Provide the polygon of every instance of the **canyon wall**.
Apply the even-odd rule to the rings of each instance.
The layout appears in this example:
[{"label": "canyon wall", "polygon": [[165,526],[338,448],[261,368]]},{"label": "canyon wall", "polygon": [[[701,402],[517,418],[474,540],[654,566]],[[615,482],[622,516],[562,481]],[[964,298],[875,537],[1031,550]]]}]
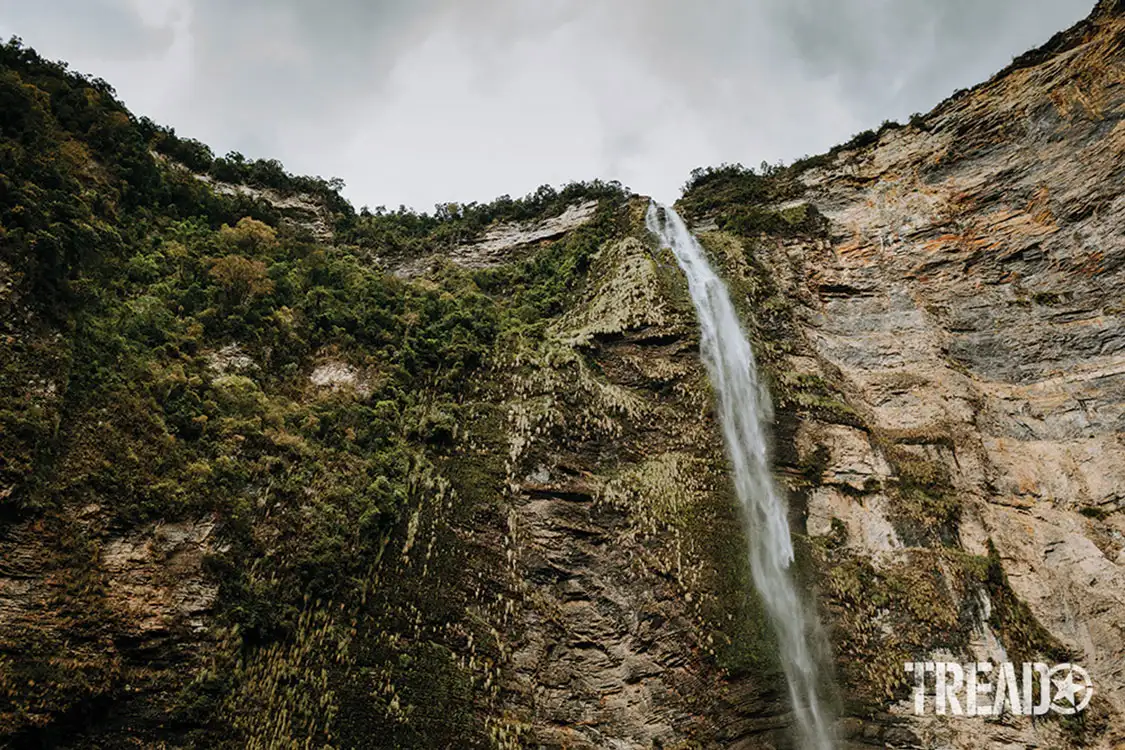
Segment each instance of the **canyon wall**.
[{"label": "canyon wall", "polygon": [[[774,748],[792,743],[775,643],[749,579],[744,544],[686,286],[671,254],[643,229],[647,199],[601,184],[480,220],[354,216],[321,197],[198,178],[179,155],[152,161],[172,197],[154,197],[135,245],[123,222],[106,258],[67,270],[72,293],[46,307],[31,264],[14,252],[0,258],[0,335],[5,336],[0,531],[0,738],[18,747]],[[730,287],[773,394],[776,474],[789,495],[799,577],[821,614],[843,747],[1121,747],[1125,741],[1125,448],[1120,437],[1125,404],[1125,16],[1119,2],[1102,2],[1089,19],[906,126],[887,125],[825,155],[762,174],[726,167],[695,175],[679,204]],[[1089,669],[1097,695],[1079,717],[915,717],[905,661],[952,660],[1073,661]],[[129,203],[93,139],[70,130],[44,161],[70,165],[85,191]],[[45,119],[59,87],[40,82],[27,110]],[[0,82],[25,95],[38,69],[13,65]],[[91,202],[90,232],[106,232],[118,214]],[[16,247],[18,210],[0,224]]]}]

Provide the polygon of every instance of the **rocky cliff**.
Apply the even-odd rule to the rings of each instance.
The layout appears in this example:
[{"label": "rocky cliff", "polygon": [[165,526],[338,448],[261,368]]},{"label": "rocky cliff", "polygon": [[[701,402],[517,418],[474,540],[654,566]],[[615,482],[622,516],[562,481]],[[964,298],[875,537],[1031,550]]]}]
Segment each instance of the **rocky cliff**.
[{"label": "rocky cliff", "polygon": [[[1116,746],[1122,742],[1124,527],[1121,514],[1121,371],[1125,335],[1119,302],[1123,256],[1122,115],[1125,110],[1125,21],[1120,4],[1102,3],[1091,17],[972,91],[962,92],[906,127],[892,127],[752,185],[757,210],[724,196],[721,179],[684,199],[715,231],[704,234],[718,250],[739,240],[757,276],[772,288],[748,312],[767,343],[781,396],[801,404],[811,382],[848,406],[844,418],[802,417],[792,433],[790,470],[814,464],[793,487],[805,501],[810,546],[824,566],[821,584],[845,696],[895,695],[900,663],[929,650],[986,660],[1072,660],[1088,667],[1098,691],[1092,709],[1080,722],[1036,724],[1026,720],[876,720],[860,732],[881,742],[955,747]],[[815,211],[820,233],[784,228]]]},{"label": "rocky cliff", "polygon": [[[128,115],[102,83],[73,76],[12,45],[5,48],[0,290],[3,379],[0,406],[0,736],[11,746],[733,748],[788,747],[788,718],[775,646],[752,588],[689,299],[675,260],[644,231],[645,199],[600,182],[431,215],[353,213],[325,183],[288,177],[273,164],[214,158],[202,147]],[[1125,449],[1119,437],[1125,401],[1125,159],[1125,8],[1103,1],[1089,19],[906,126],[887,125],[825,155],[762,174],[731,167],[695,174],[679,204],[730,284],[774,394],[777,476],[789,491],[800,578],[818,603],[834,663],[841,741],[846,747],[1121,747],[1125,741]],[[1074,661],[1089,668],[1097,693],[1089,710],[1075,717],[914,717],[904,661],[952,659]]]}]

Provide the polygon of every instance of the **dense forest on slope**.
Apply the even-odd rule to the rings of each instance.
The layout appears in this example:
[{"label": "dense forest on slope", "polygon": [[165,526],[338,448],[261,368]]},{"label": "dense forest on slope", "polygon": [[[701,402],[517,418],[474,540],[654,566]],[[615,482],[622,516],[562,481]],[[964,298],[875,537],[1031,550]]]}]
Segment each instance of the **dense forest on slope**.
[{"label": "dense forest on slope", "polygon": [[[614,232],[624,193],[617,184],[587,183],[482,205],[442,206],[436,213],[355,210],[339,196],[339,181],[289,176],[276,161],[249,161],[237,154],[215,159],[207,147],[129,113],[106,82],[76,74],[12,40],[0,48],[0,494],[0,524],[34,523],[37,554],[55,571],[37,608],[7,617],[0,631],[0,737],[65,741],[85,723],[119,725],[109,733],[167,726],[187,737],[253,722],[258,711],[293,711],[292,722],[331,722],[324,711],[271,705],[258,676],[230,666],[239,653],[305,637],[341,643],[352,636],[374,643],[394,631],[385,599],[371,593],[370,576],[409,496],[417,494],[457,430],[473,373],[488,367],[495,349],[535,336],[579,279],[597,246]],[[220,540],[200,564],[218,584],[217,619],[226,640],[214,644],[214,668],[206,675],[179,674],[178,656],[149,661],[167,635],[157,624],[143,641],[120,643],[104,572],[97,567],[100,534],[200,518],[212,518]],[[494,221],[548,217],[579,199],[601,201],[595,221],[522,263],[473,272],[449,266],[421,283],[399,279],[371,262],[373,255],[419,253],[472,237]],[[287,222],[261,191],[301,196],[328,216],[332,238],[324,242],[297,222]],[[300,694],[302,680],[321,679],[317,675],[296,674],[287,689]],[[440,652],[411,656],[403,645],[401,659],[442,659]],[[320,387],[309,382],[320,366]]]}]

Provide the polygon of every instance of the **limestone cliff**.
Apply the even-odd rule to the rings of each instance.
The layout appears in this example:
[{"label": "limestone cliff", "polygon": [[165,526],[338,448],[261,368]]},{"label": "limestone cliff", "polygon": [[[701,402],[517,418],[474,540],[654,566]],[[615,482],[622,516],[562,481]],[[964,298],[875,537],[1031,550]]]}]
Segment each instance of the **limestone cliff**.
[{"label": "limestone cliff", "polygon": [[[727,230],[704,233],[718,252],[745,249],[751,276],[770,288],[749,309],[771,358],[781,398],[815,407],[782,440],[793,447],[785,474],[810,466],[792,486],[805,500],[810,545],[822,565],[822,597],[832,628],[842,689],[850,700],[866,696],[879,710],[854,728],[875,744],[970,747],[1117,747],[1124,740],[1125,570],[1121,424],[1125,329],[1120,302],[1125,245],[1125,128],[1125,20],[1120,3],[1102,3],[1090,18],[970,92],[962,92],[906,127],[886,127],[860,148],[845,148],[769,178],[754,216],[720,198],[687,195],[684,202]],[[900,693],[901,662],[937,652],[994,661],[1039,656],[1085,664],[1098,690],[1091,711],[1078,722],[904,718],[910,706],[887,701]],[[797,210],[823,217],[816,231],[778,231]],[[827,392],[849,408],[831,417],[816,414],[815,405]]]}]

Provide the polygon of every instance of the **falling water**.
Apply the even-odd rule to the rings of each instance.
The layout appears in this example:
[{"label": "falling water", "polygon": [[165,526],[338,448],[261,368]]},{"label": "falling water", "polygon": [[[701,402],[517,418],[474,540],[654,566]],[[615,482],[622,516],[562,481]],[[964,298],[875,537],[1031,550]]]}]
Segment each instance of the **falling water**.
[{"label": "falling water", "polygon": [[772,478],[764,425],[772,418],[768,392],[758,380],[755,360],[724,283],[710,266],[699,243],[672,209],[650,203],[645,224],[674,254],[687,279],[701,329],[701,353],[716,395],[727,452],[732,466],[736,492],[743,514],[752,578],[778,637],[781,660],[803,746],[815,750],[830,750],[835,746],[831,724],[821,696],[818,664],[813,647],[816,622],[798,594],[790,569],[794,557],[787,519],[787,503]]}]

